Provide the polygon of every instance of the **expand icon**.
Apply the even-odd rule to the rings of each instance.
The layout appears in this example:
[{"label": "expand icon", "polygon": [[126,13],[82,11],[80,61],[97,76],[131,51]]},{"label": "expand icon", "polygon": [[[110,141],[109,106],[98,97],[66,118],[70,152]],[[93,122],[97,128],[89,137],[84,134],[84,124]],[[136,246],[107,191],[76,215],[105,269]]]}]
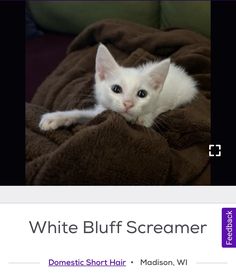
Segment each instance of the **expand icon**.
[{"label": "expand icon", "polygon": [[212,157],[221,157],[221,144],[210,144],[209,147],[209,156]]}]

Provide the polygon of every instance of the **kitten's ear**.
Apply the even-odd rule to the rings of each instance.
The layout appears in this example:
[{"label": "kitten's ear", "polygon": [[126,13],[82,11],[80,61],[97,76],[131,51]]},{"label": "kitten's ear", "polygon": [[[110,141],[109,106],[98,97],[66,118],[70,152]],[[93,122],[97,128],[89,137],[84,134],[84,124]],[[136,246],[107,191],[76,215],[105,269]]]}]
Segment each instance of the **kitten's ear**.
[{"label": "kitten's ear", "polygon": [[148,74],[150,78],[151,85],[152,85],[154,89],[162,88],[166,79],[169,69],[170,64],[170,60],[169,58],[160,62],[153,66],[149,73]]},{"label": "kitten's ear", "polygon": [[100,44],[97,51],[96,58],[96,73],[101,81],[105,79],[111,75],[116,71],[119,69],[119,65],[118,65],[113,57],[107,48],[102,44]]}]

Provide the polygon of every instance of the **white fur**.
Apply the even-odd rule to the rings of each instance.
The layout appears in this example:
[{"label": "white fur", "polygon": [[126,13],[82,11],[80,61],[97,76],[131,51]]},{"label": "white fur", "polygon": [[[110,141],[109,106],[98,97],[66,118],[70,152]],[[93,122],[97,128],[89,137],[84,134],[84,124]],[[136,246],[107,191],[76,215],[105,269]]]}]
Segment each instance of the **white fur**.
[{"label": "white fur", "polygon": [[[128,121],[149,127],[152,126],[155,118],[162,113],[188,103],[193,100],[197,93],[196,83],[181,67],[177,66],[168,59],[158,62],[152,62],[136,68],[126,68],[118,65],[108,50],[104,45],[100,44],[96,57],[96,68],[94,93],[97,105],[91,109],[49,113],[43,115],[39,125],[42,130],[51,130],[56,129],[61,126],[68,126],[82,120],[88,120],[107,109],[114,111],[122,115]],[[122,88],[122,93],[114,93],[111,88],[115,83]],[[137,92],[142,89],[148,92],[147,96],[143,98],[137,97]],[[131,108],[127,109],[125,103],[133,104]]]}]

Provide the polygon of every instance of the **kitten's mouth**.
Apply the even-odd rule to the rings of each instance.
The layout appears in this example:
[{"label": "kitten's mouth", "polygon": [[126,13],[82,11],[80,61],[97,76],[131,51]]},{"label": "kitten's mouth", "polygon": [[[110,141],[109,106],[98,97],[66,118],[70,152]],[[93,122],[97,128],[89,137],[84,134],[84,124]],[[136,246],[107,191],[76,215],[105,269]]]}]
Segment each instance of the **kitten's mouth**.
[{"label": "kitten's mouth", "polygon": [[132,112],[131,114],[129,110],[126,111],[122,111],[121,114],[124,115],[132,116]]},{"label": "kitten's mouth", "polygon": [[133,120],[134,116],[128,111],[123,111],[119,113],[125,118],[125,119],[129,121]]},{"label": "kitten's mouth", "polygon": [[126,109],[128,110],[122,110],[121,113],[126,114],[132,114],[132,113],[131,109]]}]

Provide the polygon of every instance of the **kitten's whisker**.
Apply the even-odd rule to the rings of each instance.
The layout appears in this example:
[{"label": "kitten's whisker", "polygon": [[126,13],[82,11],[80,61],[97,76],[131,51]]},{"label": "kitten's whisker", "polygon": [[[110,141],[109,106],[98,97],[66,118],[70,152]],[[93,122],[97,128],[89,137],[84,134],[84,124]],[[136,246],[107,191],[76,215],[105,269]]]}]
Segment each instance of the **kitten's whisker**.
[{"label": "kitten's whisker", "polygon": [[163,121],[165,120],[165,117],[164,119],[162,118],[158,118],[163,122],[165,122],[165,123],[168,128],[173,130],[174,131],[178,131],[179,129],[174,125],[170,123],[168,116],[166,116],[166,119],[168,118],[168,120],[167,121]]},{"label": "kitten's whisker", "polygon": [[165,119],[161,118],[156,118],[155,122],[156,124],[157,125],[161,128],[165,130],[171,129],[171,126]]},{"label": "kitten's whisker", "polygon": [[162,119],[158,118],[155,120],[156,125],[157,125],[162,128],[165,129],[169,129],[170,126],[166,123],[168,122],[166,122]]},{"label": "kitten's whisker", "polygon": [[152,139],[152,136],[150,128],[145,128],[145,132],[150,139]]},{"label": "kitten's whisker", "polygon": [[152,128],[153,126],[153,129],[159,133],[163,136],[164,136],[164,132],[162,131],[160,127],[157,123],[158,122],[154,122]]}]

